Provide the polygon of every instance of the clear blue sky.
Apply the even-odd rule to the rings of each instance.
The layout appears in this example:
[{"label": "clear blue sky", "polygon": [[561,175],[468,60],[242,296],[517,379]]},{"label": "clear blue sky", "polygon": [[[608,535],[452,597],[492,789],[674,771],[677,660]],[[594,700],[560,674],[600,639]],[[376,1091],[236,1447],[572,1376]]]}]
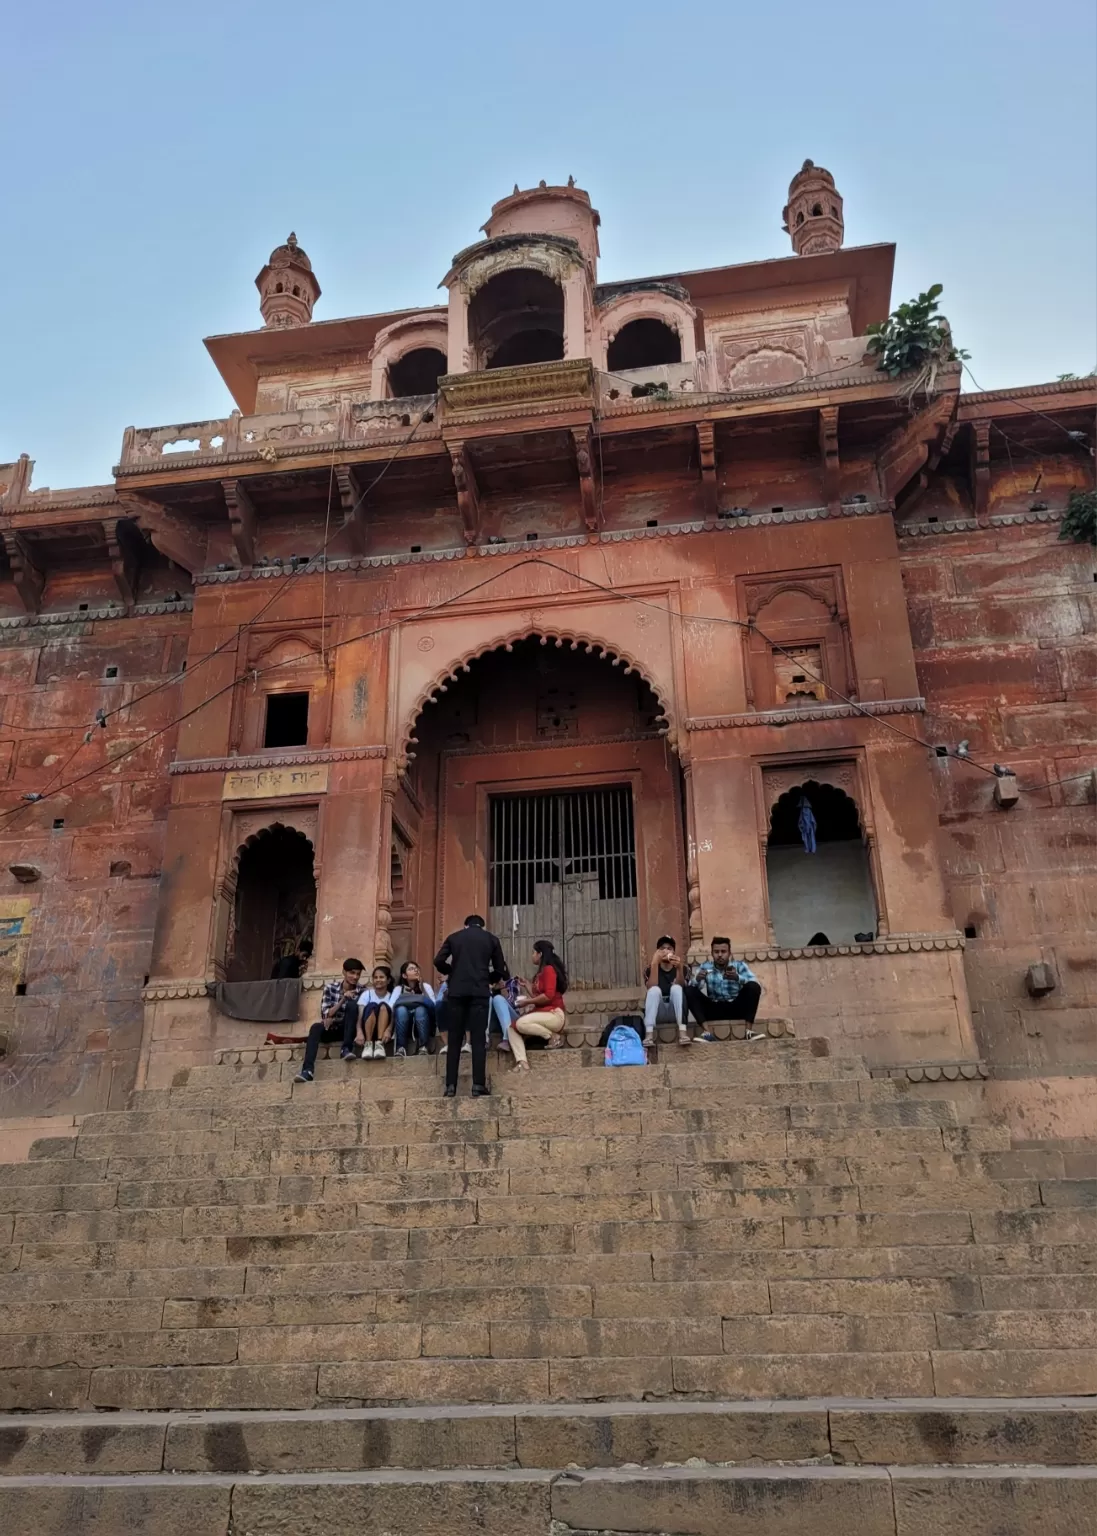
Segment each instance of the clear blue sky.
[{"label": "clear blue sky", "polygon": [[845,198],[847,244],[897,241],[896,302],[940,280],[945,310],[983,388],[1038,382],[1095,365],[1096,7],[1088,0],[927,0],[914,8],[876,0],[679,0],[534,4],[513,0],[379,4],[369,0],[194,0],[173,6],[130,0],[6,0],[0,12],[4,77],[0,114],[5,280],[0,281],[0,461],[25,451],[37,460],[36,486],[106,482],[126,427],[219,417],[231,404],[200,340],[260,324],[253,279],[273,246],[295,229],[323,286],[317,319],[434,302],[451,254],[475,239],[492,202],[514,186],[576,177],[602,213],[603,279],[780,256],[790,249],[779,220],[789,179],[806,156],[831,169]]}]

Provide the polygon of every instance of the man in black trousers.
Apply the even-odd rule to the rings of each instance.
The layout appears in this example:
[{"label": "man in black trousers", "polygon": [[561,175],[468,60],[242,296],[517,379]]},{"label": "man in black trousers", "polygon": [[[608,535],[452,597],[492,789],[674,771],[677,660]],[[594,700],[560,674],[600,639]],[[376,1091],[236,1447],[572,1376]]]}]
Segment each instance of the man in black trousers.
[{"label": "man in black trousers", "polygon": [[456,1096],[461,1048],[467,1031],[470,1039],[472,1059],[473,1096],[482,1096],[490,1092],[486,1082],[486,1057],[488,1018],[491,985],[510,978],[498,937],[486,930],[484,919],[476,914],[466,917],[463,928],[447,937],[434,960],[435,968],[447,978],[445,1013],[448,1040],[445,1097]]}]

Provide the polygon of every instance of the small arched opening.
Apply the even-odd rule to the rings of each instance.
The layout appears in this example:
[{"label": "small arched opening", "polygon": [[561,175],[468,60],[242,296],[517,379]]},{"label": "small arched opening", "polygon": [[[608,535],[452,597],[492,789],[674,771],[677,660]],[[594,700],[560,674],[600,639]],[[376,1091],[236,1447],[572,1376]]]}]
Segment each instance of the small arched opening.
[{"label": "small arched opening", "polygon": [[481,368],[495,368],[561,360],[564,355],[564,299],[561,287],[549,277],[532,269],[519,268],[501,272],[484,284],[473,297],[469,306],[469,332],[471,345]]},{"label": "small arched opening", "polygon": [[656,366],[680,363],[682,359],[681,340],[679,334],[662,320],[652,317],[642,317],[625,324],[617,333],[608,347],[607,365],[610,372],[622,372]]},{"label": "small arched opening", "polygon": [[776,944],[786,947],[806,947],[822,933],[831,944],[852,944],[858,934],[876,935],[877,913],[868,852],[855,801],[838,787],[808,779],[783,793],[772,809],[767,849],[767,874],[770,914]]},{"label": "small arched opening", "polygon": [[227,948],[225,974],[228,981],[258,980],[267,978],[276,959],[293,951],[300,939],[313,937],[316,911],[316,889],[312,843],[301,832],[277,823],[248,838],[239,851],[231,928]]},{"label": "small arched opening", "polygon": [[388,380],[390,396],[398,398],[409,396],[434,394],[437,389],[438,379],[447,372],[447,358],[441,350],[429,347],[421,347],[410,350],[388,366]]}]

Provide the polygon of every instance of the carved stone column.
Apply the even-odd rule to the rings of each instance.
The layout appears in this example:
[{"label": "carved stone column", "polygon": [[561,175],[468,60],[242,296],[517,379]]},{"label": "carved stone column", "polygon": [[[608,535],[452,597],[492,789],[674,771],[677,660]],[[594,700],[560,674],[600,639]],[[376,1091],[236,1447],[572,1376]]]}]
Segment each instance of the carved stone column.
[{"label": "carved stone column", "polygon": [[462,374],[469,371],[471,366],[468,357],[469,334],[468,329],[468,317],[469,295],[461,283],[457,282],[450,290],[448,312],[447,365],[450,374]]},{"label": "carved stone column", "polygon": [[686,848],[687,902],[689,937],[687,960],[692,964],[700,963],[706,956],[698,863],[692,762],[683,759],[681,766],[684,784]]},{"label": "carved stone column", "polygon": [[374,946],[374,963],[392,965],[391,916],[392,899],[391,878],[393,822],[393,807],[397,786],[397,775],[386,772],[382,782],[381,808],[378,855],[377,901]]},{"label": "carved stone column", "polygon": [[585,312],[584,274],[580,271],[575,271],[567,278],[563,286],[564,302],[564,359],[584,358],[590,354],[586,335]]}]

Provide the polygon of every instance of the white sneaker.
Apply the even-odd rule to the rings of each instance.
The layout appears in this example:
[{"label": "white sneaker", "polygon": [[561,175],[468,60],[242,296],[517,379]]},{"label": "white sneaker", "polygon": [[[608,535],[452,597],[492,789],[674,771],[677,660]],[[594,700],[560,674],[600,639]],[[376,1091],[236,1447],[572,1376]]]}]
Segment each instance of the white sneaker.
[{"label": "white sneaker", "polygon": [[471,1054],[471,1046],[470,1042],[466,1040],[461,1047],[461,1054]]},{"label": "white sneaker", "polygon": [[443,1040],[439,1047],[437,1054],[441,1055],[447,1053],[448,1049],[448,1043]]}]

